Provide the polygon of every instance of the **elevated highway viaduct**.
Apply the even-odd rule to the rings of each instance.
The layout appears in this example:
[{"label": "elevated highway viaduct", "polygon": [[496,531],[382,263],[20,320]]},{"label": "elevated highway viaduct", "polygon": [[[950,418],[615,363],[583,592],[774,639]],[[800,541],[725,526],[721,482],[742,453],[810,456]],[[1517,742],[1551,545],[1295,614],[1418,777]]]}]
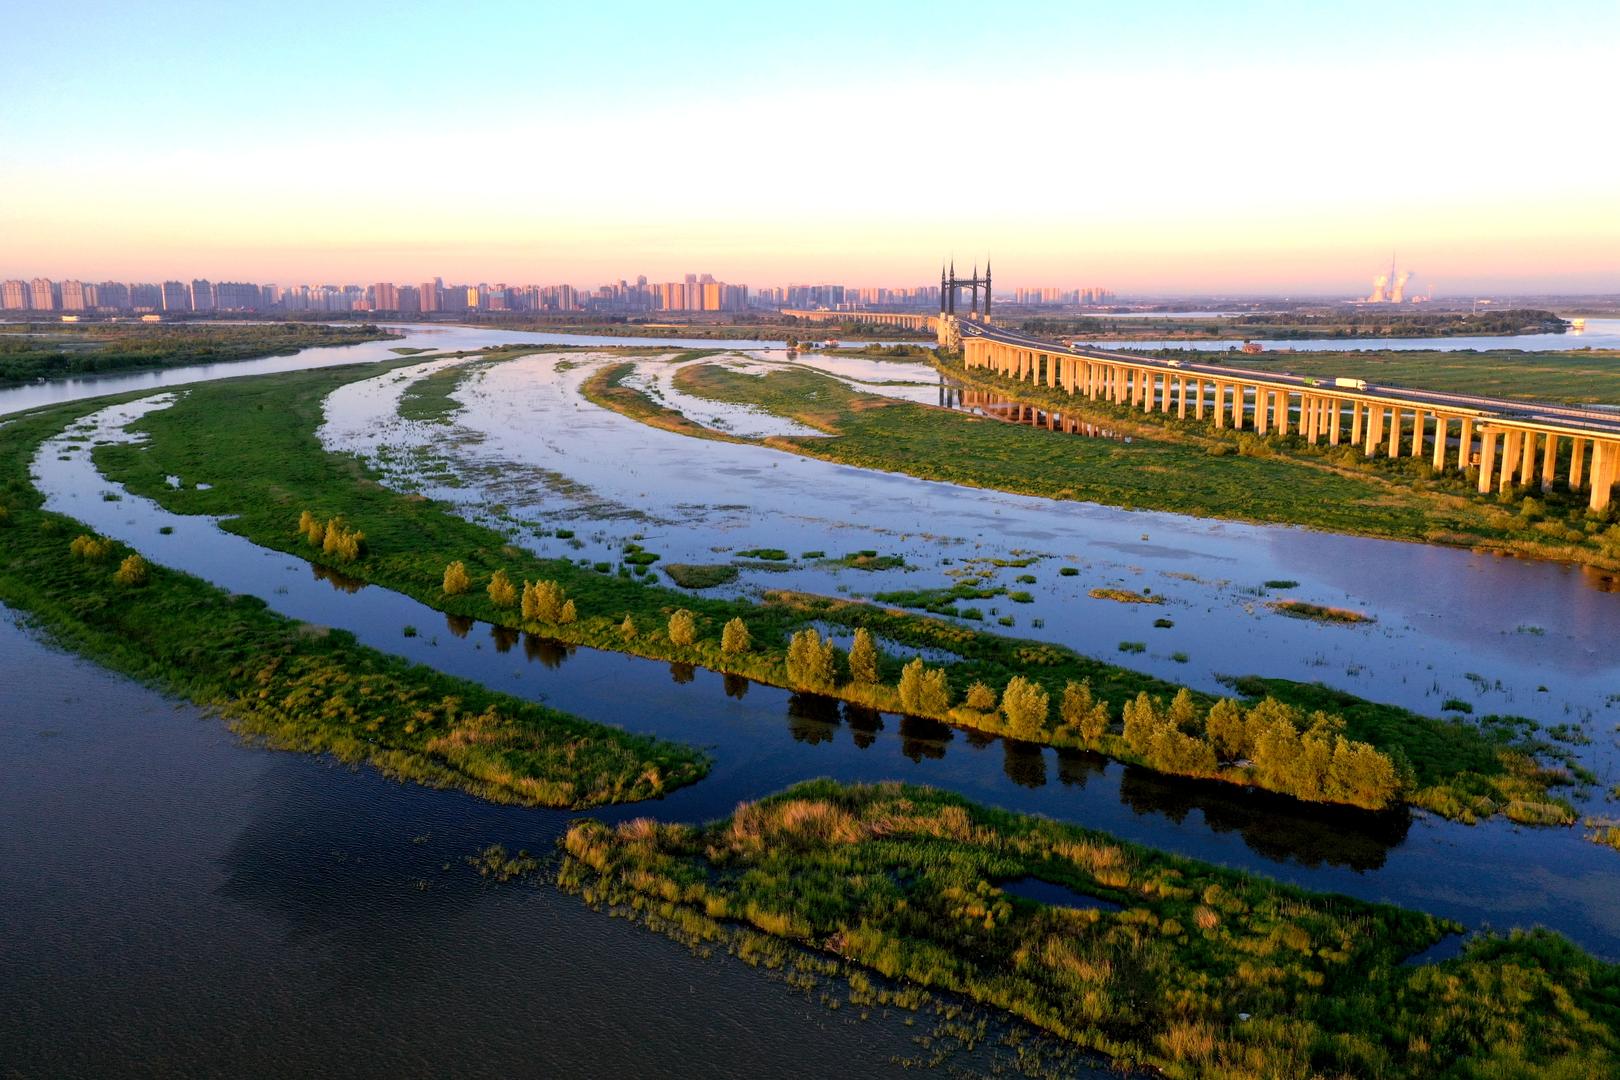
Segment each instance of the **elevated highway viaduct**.
[{"label": "elevated highway viaduct", "polygon": [[1435,470],[1476,468],[1479,492],[1535,486],[1547,491],[1561,478],[1572,491],[1587,491],[1592,510],[1605,510],[1620,472],[1620,412],[1365,383],[1359,380],[1321,380],[1284,373],[1259,372],[1194,361],[1162,360],[1050,342],[983,322],[942,314],[935,322],[942,340],[959,339],[966,366],[1097,400],[1199,420],[1211,419],[1217,428],[1298,434],[1312,444],[1356,445],[1368,456],[1428,456]]}]

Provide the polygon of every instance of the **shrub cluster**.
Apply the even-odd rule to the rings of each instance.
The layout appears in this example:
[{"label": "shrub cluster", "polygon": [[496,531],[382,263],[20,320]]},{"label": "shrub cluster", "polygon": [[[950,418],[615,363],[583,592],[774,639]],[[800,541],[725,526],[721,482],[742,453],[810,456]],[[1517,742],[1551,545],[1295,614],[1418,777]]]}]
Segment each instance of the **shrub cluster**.
[{"label": "shrub cluster", "polygon": [[574,601],[568,598],[563,587],[557,581],[543,580],[538,582],[524,582],[521,597],[521,607],[523,619],[555,624],[567,624],[576,621],[577,613]]},{"label": "shrub cluster", "polygon": [[149,570],[147,562],[138,554],[131,554],[123,560],[114,575],[114,581],[119,585],[127,587],[137,587],[144,586],[149,581]]},{"label": "shrub cluster", "polygon": [[1191,775],[1219,775],[1222,764],[1244,766],[1259,786],[1308,800],[1341,802],[1373,809],[1381,809],[1398,797],[1406,783],[1401,766],[1369,744],[1345,738],[1343,719],[1319,710],[1309,714],[1268,696],[1245,711],[1233,700],[1223,698],[1202,714],[1185,688],[1168,706],[1144,692],[1124,707],[1123,725],[1126,744],[1156,769]]},{"label": "shrub cluster", "polygon": [[301,513],[298,529],[311,546],[320,548],[323,553],[343,561],[350,562],[357,560],[366,553],[365,534],[361,531],[348,528],[341,517],[335,517],[323,522],[306,509]]},{"label": "shrub cluster", "polygon": [[107,557],[112,549],[112,542],[108,539],[85,534],[81,534],[71,541],[69,546],[71,555],[89,561],[99,561]]},{"label": "shrub cluster", "polygon": [[458,560],[448,564],[444,572],[442,583],[442,592],[448,596],[460,595],[467,592],[471,584],[471,580],[464,563]]}]

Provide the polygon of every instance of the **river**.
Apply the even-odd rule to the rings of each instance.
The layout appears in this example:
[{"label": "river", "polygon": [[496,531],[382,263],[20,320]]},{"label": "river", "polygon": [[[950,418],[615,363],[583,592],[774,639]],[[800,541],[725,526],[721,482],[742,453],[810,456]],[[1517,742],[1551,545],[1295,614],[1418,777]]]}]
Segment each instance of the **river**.
[{"label": "river", "polygon": [[[106,1075],[138,1062],[187,1075],[667,1074],[699,1060],[708,1075],[799,1075],[808,1060],[837,1060],[849,1075],[887,1075],[918,1049],[901,1019],[833,1013],[734,960],[701,957],[543,886],[486,887],[462,860],[489,842],[545,852],[570,815],[487,805],[465,796],[393,784],[370,772],[242,745],[214,720],[61,653],[0,620],[0,923],[0,1046],[21,1074]],[[299,618],[353,630],[364,642],[582,715],[711,748],[717,765],[711,777],[658,802],[603,813],[701,819],[802,778],[903,779],[938,784],[990,803],[1087,823],[1143,842],[1319,888],[1408,904],[1479,926],[1551,925],[1607,958],[1620,960],[1620,913],[1612,904],[1620,863],[1570,830],[1538,831],[1496,822],[1468,829],[1429,817],[1326,812],[1216,785],[1188,784],[1093,758],[857,710],[711,673],[558,644],[443,617],[389,591],[318,577],[300,560],[258,549],[203,519],[177,517],[132,496],[108,503],[87,451],[56,445],[36,465],[55,506],[144,551]],[[1562,587],[1580,614],[1582,641],[1607,640],[1615,599],[1556,567],[1478,557],[1413,545],[1377,545],[1348,568],[1330,536],[1074,506],[1064,526],[1124,565],[1241,558],[1241,583],[1280,566],[1364,590],[1368,603],[1398,606],[1406,593],[1458,572],[1481,601]],[[456,328],[454,344],[415,339],[347,347],[347,359],[393,359],[392,346],[475,348],[513,335]],[[194,369],[83,381],[65,399],[214,377]],[[1435,622],[1438,654],[1469,654],[1492,643]],[[611,414],[588,414],[581,442],[606,452]],[[907,479],[842,470],[878,487],[869,506],[882,505]],[[31,387],[0,394],[0,414],[45,403]],[[991,530],[1020,500],[979,492]],[[110,438],[149,402],[102,416],[101,433]],[[1538,646],[1539,635],[1512,634],[1493,656]],[[366,409],[395,393],[378,382],[359,394]],[[836,587],[851,571],[792,570]],[[276,370],[344,359],[275,357]],[[980,1052],[957,1063],[975,1074],[996,1067]],[[654,549],[672,552],[678,530],[664,526]],[[803,458],[744,467],[792,471]],[[1179,628],[1197,609],[1192,601],[1173,610]],[[1368,586],[1362,565],[1389,579]]]}]

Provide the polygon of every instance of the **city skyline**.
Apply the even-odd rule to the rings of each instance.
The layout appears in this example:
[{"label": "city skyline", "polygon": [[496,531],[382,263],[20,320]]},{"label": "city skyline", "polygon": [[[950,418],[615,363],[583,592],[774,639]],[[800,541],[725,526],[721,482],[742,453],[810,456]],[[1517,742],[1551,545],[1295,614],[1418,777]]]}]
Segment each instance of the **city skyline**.
[{"label": "city skyline", "polygon": [[[13,59],[0,74],[8,135],[0,154],[2,273],[160,280],[179,266],[214,279],[367,281],[377,277],[608,281],[633,264],[659,279],[697,262],[728,280],[911,280],[938,254],[993,250],[1012,286],[1095,279],[1136,295],[1231,292],[1353,296],[1392,247],[1410,254],[1444,293],[1620,291],[1620,216],[1602,170],[1552,166],[1605,126],[1604,45],[1620,27],[1612,4],[1570,3],[1556,20],[1511,5],[1446,3],[1415,9],[1390,5],[1109,8],[1035,3],[1002,20],[968,4],[822,5],[813,19],[749,5],[709,5],[671,24],[634,2],[608,11],[485,4],[451,15],[440,5],[393,6],[366,20],[364,41],[330,32],[331,12],[308,4],[137,7],[92,3],[71,23],[36,5],[7,15]],[[1392,104],[1374,75],[1401,86]]]}]

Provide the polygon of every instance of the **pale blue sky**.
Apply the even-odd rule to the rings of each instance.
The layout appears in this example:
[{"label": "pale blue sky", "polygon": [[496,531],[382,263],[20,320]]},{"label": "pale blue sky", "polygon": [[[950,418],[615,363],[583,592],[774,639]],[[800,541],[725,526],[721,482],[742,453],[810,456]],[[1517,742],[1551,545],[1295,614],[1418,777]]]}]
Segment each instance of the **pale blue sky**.
[{"label": "pale blue sky", "polygon": [[[12,5],[4,17],[0,105],[0,273],[201,273],[298,279],[447,276],[578,280],[703,269],[737,280],[923,281],[938,254],[995,248],[1008,284],[1085,281],[1131,288],[1358,289],[1392,247],[1446,287],[1620,288],[1620,217],[1608,148],[1620,3],[1109,4],[823,3],[785,11],[773,4],[144,4]],[[982,133],[1014,153],[990,156],[975,148]]]}]

